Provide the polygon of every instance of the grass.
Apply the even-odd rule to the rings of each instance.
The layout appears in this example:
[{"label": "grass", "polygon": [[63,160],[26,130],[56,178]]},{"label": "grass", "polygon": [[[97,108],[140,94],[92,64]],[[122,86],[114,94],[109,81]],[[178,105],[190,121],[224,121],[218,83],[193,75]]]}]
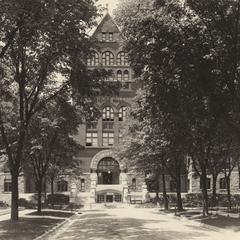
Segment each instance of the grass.
[{"label": "grass", "polygon": [[3,240],[31,240],[43,234],[47,231],[51,229],[58,224],[62,222],[66,219],[73,215],[74,214],[69,212],[55,211],[43,211],[41,216],[40,216],[35,212],[33,212],[33,213],[20,218],[18,222],[14,223],[8,220],[6,221],[1,221],[0,224],[0,239]]},{"label": "grass", "polygon": [[210,218],[206,218],[199,221],[205,224],[207,224],[211,226],[222,228],[229,229],[236,231],[240,231],[240,219],[238,218],[229,217],[217,215]]}]

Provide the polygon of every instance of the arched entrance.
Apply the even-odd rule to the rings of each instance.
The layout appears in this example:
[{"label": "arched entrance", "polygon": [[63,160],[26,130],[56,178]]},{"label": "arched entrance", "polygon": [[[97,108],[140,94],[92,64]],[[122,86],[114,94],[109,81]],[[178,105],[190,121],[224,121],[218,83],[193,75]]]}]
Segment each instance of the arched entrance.
[{"label": "arched entrance", "polygon": [[119,184],[120,168],[119,164],[117,161],[110,157],[106,157],[99,161],[97,168],[98,182],[98,184],[107,185],[114,185]]}]

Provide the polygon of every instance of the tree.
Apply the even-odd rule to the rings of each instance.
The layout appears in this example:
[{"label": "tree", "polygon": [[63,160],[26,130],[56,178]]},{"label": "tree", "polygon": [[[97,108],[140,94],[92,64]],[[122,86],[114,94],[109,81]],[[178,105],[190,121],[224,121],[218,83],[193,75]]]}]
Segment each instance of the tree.
[{"label": "tree", "polygon": [[5,0],[0,2],[1,16],[0,33],[2,49],[0,54],[1,60],[1,69],[4,69],[4,76],[1,80],[5,90],[3,95],[1,95],[0,122],[0,127],[1,137],[8,156],[8,160],[12,179],[12,189],[11,220],[14,221],[18,220],[18,177],[20,165],[23,161],[23,155],[27,133],[32,119],[48,102],[64,92],[71,94],[71,86],[75,87],[73,93],[77,93],[79,103],[87,105],[94,101],[94,97],[100,93],[95,90],[104,88],[101,80],[101,74],[97,71],[89,72],[86,68],[85,61],[90,52],[92,44],[89,38],[86,34],[86,30],[92,26],[97,13],[94,5],[94,1],[78,0],[56,1],[53,2],[48,0],[41,1],[37,0],[32,1],[28,0],[20,1]]},{"label": "tree", "polygon": [[[203,214],[208,214],[207,173],[212,152],[214,149],[213,145],[221,119],[238,135],[238,129],[239,101],[238,80],[239,70],[239,1],[219,1],[215,0],[198,2],[189,0],[185,2],[173,0],[174,1],[158,1],[158,5],[147,7],[143,4],[139,6],[131,2],[132,8],[126,12],[124,6],[120,6],[117,19],[122,27],[127,40],[127,47],[132,65],[137,73],[143,77],[147,91],[147,101],[152,105],[152,112],[172,116],[174,125],[179,125],[180,119],[187,120],[184,124],[185,128],[179,128],[178,134],[187,136],[188,151],[193,160],[193,165],[200,178],[204,203],[203,208]],[[180,133],[185,130],[185,134]]]},{"label": "tree", "polygon": [[38,192],[38,213],[41,213],[43,182],[46,178],[50,168],[54,166],[60,168],[70,168],[75,167],[79,164],[73,158],[77,156],[80,147],[71,136],[72,134],[76,133],[78,125],[81,121],[81,118],[76,113],[74,106],[70,105],[63,96],[57,98],[54,102],[49,103],[38,115],[32,119],[29,129],[26,153],[26,157],[29,161],[24,164],[28,165],[31,164]]}]

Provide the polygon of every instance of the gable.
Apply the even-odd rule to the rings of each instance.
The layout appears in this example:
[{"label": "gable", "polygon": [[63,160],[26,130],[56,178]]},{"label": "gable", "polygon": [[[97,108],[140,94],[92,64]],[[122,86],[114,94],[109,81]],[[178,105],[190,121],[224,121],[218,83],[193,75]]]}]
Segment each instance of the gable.
[{"label": "gable", "polygon": [[104,17],[100,23],[97,27],[93,34],[93,37],[96,38],[103,32],[112,32],[114,34],[119,34],[119,35],[121,34],[119,29],[115,22],[114,22],[112,18],[109,14],[108,12]]}]

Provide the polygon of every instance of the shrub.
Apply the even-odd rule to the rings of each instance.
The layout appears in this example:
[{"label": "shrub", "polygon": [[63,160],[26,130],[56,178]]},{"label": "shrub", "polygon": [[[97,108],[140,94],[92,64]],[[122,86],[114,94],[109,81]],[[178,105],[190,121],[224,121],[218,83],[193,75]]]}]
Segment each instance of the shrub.
[{"label": "shrub", "polygon": [[51,203],[58,205],[65,205],[69,204],[69,197],[68,195],[60,194],[51,194],[47,196],[47,200],[48,204],[53,204]]},{"label": "shrub", "polygon": [[29,201],[23,198],[20,198],[18,202],[18,203],[20,207],[24,207],[29,209],[33,209],[36,208],[36,204],[32,201]]}]

